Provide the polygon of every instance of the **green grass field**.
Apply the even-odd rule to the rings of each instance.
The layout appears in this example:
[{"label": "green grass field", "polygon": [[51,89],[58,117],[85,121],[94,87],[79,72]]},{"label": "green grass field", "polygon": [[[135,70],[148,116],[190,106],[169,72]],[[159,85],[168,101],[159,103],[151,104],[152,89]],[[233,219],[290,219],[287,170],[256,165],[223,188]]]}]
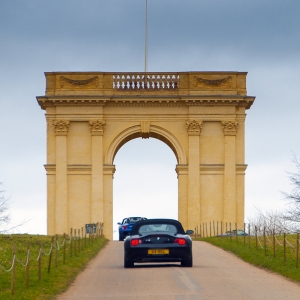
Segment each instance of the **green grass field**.
[{"label": "green grass field", "polygon": [[278,242],[275,243],[275,258],[274,255],[273,241],[271,236],[270,241],[266,238],[266,250],[265,252],[263,236],[259,237],[259,241],[256,247],[256,237],[250,237],[250,244],[248,237],[246,237],[244,246],[244,237],[238,237],[238,241],[236,241],[236,237],[232,235],[232,239],[225,237],[211,237],[196,239],[197,240],[205,241],[232,253],[239,257],[243,260],[254,265],[279,274],[298,282],[300,281],[300,262],[299,264],[299,268],[296,268],[296,235],[287,235],[287,240],[290,245],[286,244],[286,253],[284,256],[283,235],[277,236]]},{"label": "green grass field", "polygon": [[[81,251],[78,251],[79,247],[78,240],[76,243],[76,255],[75,252],[75,244],[73,239],[72,250],[72,257],[70,257],[70,244],[66,242],[66,249],[65,264],[63,264],[63,247],[58,251],[57,260],[53,250],[50,273],[48,273],[49,260],[49,256],[41,255],[41,281],[38,280],[38,262],[39,244],[42,243],[42,248],[45,254],[50,252],[51,236],[31,235],[23,234],[25,235],[0,235],[0,271],[0,299],[31,299],[55,299],[55,296],[66,290],[75,277],[98,252],[104,247],[108,240],[104,238],[86,239],[86,246],[83,238],[81,241],[80,247]],[[26,268],[17,261],[15,272],[15,293],[13,297],[11,294],[11,284],[12,272],[5,272],[3,269],[9,270],[12,264],[12,253],[13,245],[15,245],[17,257],[22,264],[26,263],[27,244],[29,240],[31,257],[30,255],[29,282],[28,287],[26,287]],[[63,238],[59,236],[59,244],[63,245]]]},{"label": "green grass field", "polygon": [[[73,240],[72,253],[72,257],[70,257],[70,244],[66,242],[66,249],[65,264],[63,264],[63,246],[58,252],[57,260],[53,250],[50,273],[48,273],[49,259],[48,255],[42,255],[41,264],[41,281],[38,280],[38,262],[39,244],[42,243],[42,248],[45,254],[50,252],[51,236],[29,235],[23,235],[0,235],[0,278],[0,299],[44,299],[55,299],[56,296],[67,289],[76,276],[97,253],[104,247],[108,240],[103,238],[81,240],[80,252],[78,252],[79,246],[77,240],[75,254],[75,244]],[[283,244],[284,246],[283,236],[277,236],[277,240],[275,244],[275,258],[272,237],[266,241],[266,250],[265,252],[263,237],[259,237],[260,243],[256,243],[256,237],[250,237],[250,244],[248,238],[238,237],[238,240],[234,235],[231,239],[226,237],[211,237],[196,239],[210,243],[236,255],[245,261],[262,268],[279,274],[296,281],[300,283],[300,265],[296,269],[296,235],[288,235],[285,254]],[[12,261],[12,253],[13,245],[15,245],[17,257],[20,262],[16,262],[15,277],[15,295],[11,296],[11,282],[12,272],[5,272],[2,267],[7,270],[11,267]],[[30,248],[31,256],[30,261],[29,286],[26,288],[26,268],[19,263],[26,264],[27,242],[30,241]],[[59,236],[59,244],[62,246],[63,238]]]}]

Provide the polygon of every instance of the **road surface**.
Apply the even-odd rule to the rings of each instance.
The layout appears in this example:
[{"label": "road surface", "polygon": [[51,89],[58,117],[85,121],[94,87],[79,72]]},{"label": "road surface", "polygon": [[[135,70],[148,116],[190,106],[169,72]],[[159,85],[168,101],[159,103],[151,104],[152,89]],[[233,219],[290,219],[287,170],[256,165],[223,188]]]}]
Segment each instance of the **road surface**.
[{"label": "road surface", "polygon": [[95,299],[112,300],[117,299],[162,300],[204,300],[208,299],[225,300],[300,300],[300,285],[287,280],[282,277],[252,266],[242,261],[231,254],[204,242],[193,242],[193,251],[194,267],[185,269],[178,264],[135,264],[134,269],[123,269],[123,242],[115,241],[110,241],[102,251],[91,261],[87,267],[76,279],[68,290],[58,297],[59,300],[74,299]]}]

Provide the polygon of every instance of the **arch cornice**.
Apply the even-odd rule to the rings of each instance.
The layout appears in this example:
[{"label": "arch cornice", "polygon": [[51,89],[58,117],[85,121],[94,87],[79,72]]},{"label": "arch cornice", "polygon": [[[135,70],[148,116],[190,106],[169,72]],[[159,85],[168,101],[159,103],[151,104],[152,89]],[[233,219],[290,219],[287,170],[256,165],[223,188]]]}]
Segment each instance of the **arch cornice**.
[{"label": "arch cornice", "polygon": [[[165,143],[171,148],[175,155],[177,160],[177,163],[181,165],[186,165],[187,161],[186,154],[181,144],[178,140],[172,133],[165,129],[161,127],[154,125],[150,125],[150,129],[149,136],[160,140]],[[110,144],[106,152],[105,157],[104,164],[112,165],[116,154],[121,147],[127,142],[135,138],[142,137],[141,125],[135,125],[124,130],[117,135]]]}]

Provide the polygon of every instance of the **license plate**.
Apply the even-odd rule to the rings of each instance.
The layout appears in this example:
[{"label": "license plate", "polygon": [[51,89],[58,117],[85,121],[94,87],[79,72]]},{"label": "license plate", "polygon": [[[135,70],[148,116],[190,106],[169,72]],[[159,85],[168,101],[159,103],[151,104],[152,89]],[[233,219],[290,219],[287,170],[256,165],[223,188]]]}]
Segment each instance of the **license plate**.
[{"label": "license plate", "polygon": [[148,249],[148,254],[151,255],[156,255],[169,254],[169,249]]}]

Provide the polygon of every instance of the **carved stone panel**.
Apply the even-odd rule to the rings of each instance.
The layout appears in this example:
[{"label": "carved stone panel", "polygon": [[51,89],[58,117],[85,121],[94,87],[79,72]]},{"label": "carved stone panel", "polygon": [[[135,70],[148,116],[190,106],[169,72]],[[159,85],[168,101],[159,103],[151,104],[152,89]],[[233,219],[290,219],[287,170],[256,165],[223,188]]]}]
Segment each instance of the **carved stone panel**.
[{"label": "carved stone panel", "polygon": [[189,135],[200,135],[202,127],[202,121],[190,120],[192,121],[187,121],[186,124],[186,128]]},{"label": "carved stone panel", "polygon": [[60,87],[63,88],[65,84],[66,83],[73,86],[84,86],[88,85],[92,83],[94,83],[97,88],[99,85],[99,80],[98,76],[96,76],[83,80],[76,80],[68,78],[64,76],[60,76]]},{"label": "carved stone panel", "polygon": [[91,120],[93,121],[89,121],[89,124],[92,136],[93,135],[102,135],[104,134],[104,130],[105,122],[104,120]]},{"label": "carved stone panel", "polygon": [[214,75],[204,74],[200,74],[198,75],[190,76],[190,80],[191,88],[195,89],[208,90],[232,90],[236,89],[236,76],[233,74],[228,74],[220,75],[222,74]]},{"label": "carved stone panel", "polygon": [[55,134],[58,135],[67,135],[68,131],[68,129],[70,122],[65,120],[56,120],[54,121],[53,122],[54,128],[55,130]]},{"label": "carved stone panel", "polygon": [[238,122],[234,121],[222,121],[222,123],[224,135],[236,135],[238,127]]}]

